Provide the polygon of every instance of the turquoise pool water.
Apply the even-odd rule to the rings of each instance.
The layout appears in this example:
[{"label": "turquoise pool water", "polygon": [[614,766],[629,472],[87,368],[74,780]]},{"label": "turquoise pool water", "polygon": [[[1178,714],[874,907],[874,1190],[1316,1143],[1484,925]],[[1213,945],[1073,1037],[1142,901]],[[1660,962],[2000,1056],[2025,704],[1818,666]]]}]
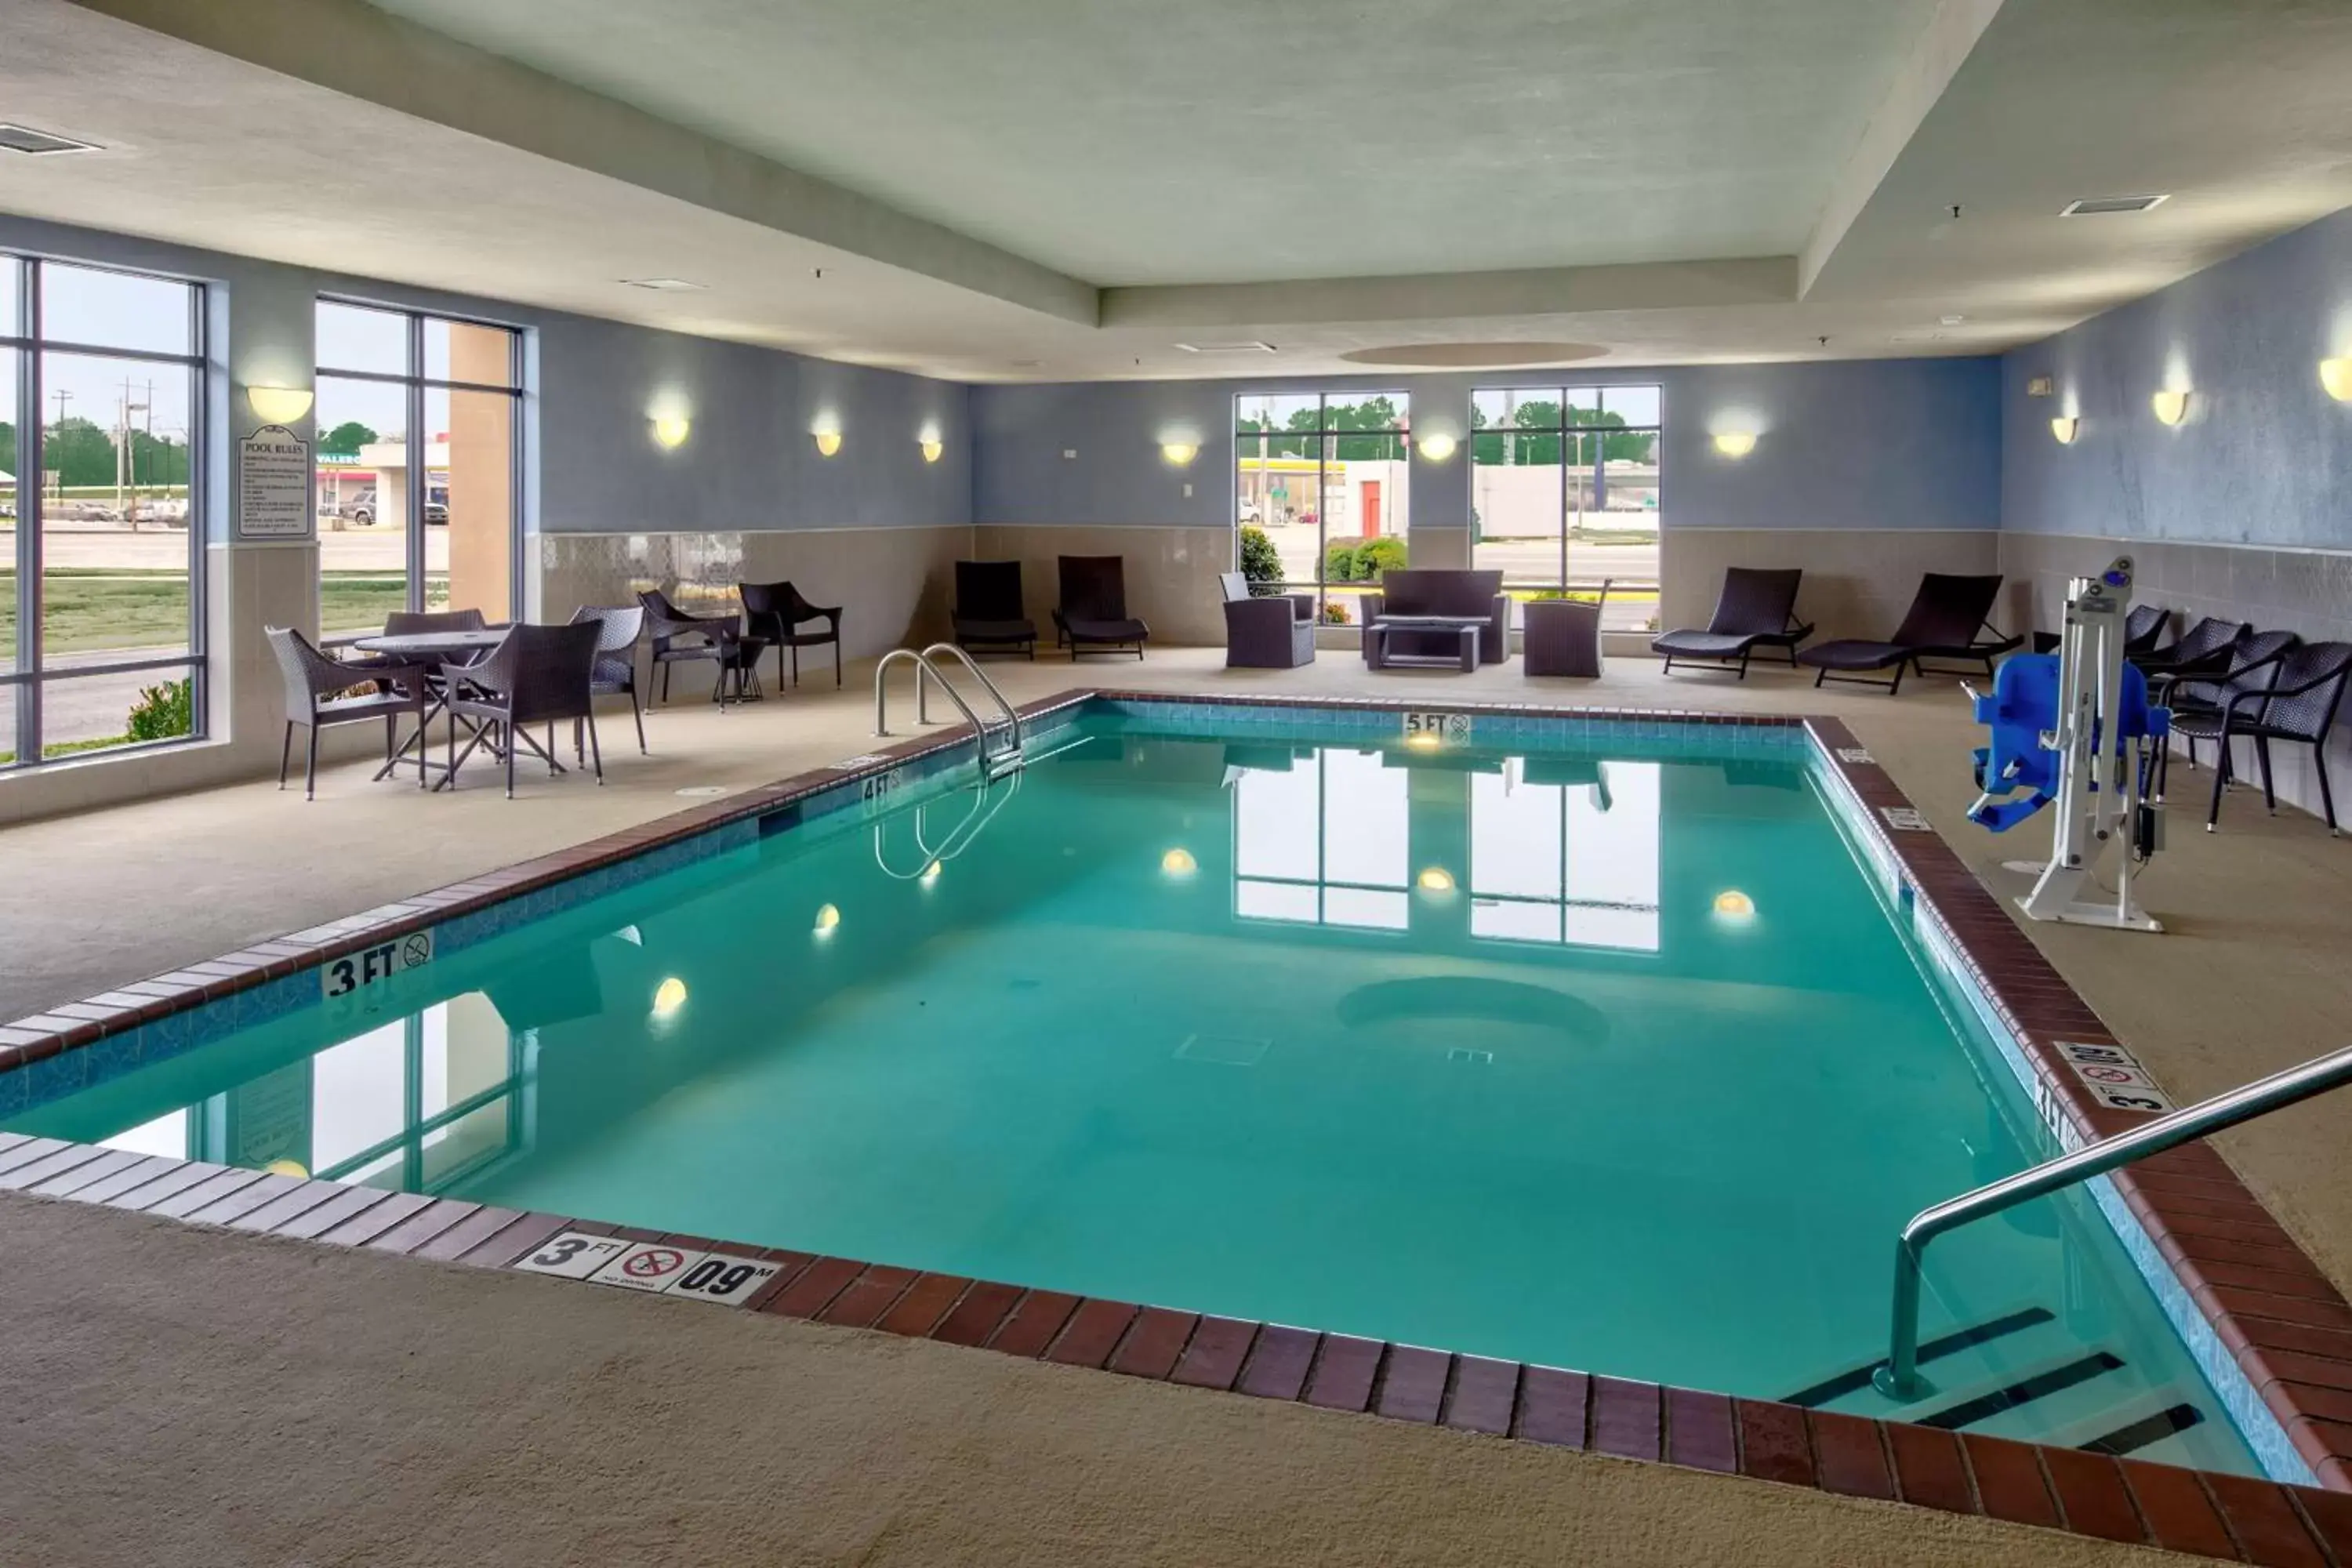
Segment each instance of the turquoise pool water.
[{"label": "turquoise pool water", "polygon": [[[500,1204],[1776,1398],[1883,1356],[1891,1238],[1912,1212],[2050,1152],[2000,1056],[1873,887],[1796,736],[1582,732],[1415,753],[1397,735],[1320,741],[1263,715],[1222,736],[1141,715],[1092,715],[1040,741],[1026,773],[982,791],[967,766],[547,914],[333,1004],[319,1002],[8,1119],[11,1129],[426,1190]],[[2255,1461],[2090,1199],[2078,1196],[1975,1226],[1930,1252],[1926,1336],[1992,1323],[2006,1331],[1928,1364],[1937,1393],[1904,1414],[2034,1440],[2125,1447],[2145,1458],[2252,1472]],[[1820,1404],[1895,1415],[1875,1394],[1832,1384]]]}]

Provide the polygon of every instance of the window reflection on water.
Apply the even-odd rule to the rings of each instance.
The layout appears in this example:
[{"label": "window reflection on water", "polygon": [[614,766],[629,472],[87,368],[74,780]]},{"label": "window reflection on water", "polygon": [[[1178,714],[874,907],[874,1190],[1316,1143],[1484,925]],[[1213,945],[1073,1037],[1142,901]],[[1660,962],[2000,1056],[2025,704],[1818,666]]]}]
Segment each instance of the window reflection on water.
[{"label": "window reflection on water", "polygon": [[1468,773],[1432,773],[1467,789],[1412,791],[1413,772],[1374,752],[1325,750],[1277,763],[1231,769],[1235,913],[1244,919],[1380,930],[1409,929],[1417,828],[1423,843],[1462,843],[1466,816],[1468,933],[1475,938],[1649,952],[1660,950],[1661,766],[1658,763],[1513,757]]},{"label": "window reflection on water", "polygon": [[299,1169],[312,1176],[414,1191],[436,1191],[520,1145],[520,1043],[486,994],[468,993],[366,1030],[243,1084],[103,1140],[107,1147],[256,1168]]}]

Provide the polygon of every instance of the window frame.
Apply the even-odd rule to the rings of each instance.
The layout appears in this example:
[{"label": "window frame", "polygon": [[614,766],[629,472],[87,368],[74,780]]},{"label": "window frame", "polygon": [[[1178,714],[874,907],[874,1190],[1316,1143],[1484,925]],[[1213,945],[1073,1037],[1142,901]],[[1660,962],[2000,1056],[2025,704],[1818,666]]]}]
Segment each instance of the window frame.
[{"label": "window frame", "polygon": [[[508,548],[508,619],[520,619],[524,611],[525,423],[526,329],[515,323],[444,310],[428,310],[360,296],[321,291],[312,300],[314,323],[320,304],[373,311],[401,318],[406,365],[403,372],[349,369],[323,363],[314,348],[314,384],[328,378],[403,387],[407,473],[426,479],[404,485],[404,607],[411,612],[425,611],[427,536],[425,519],[431,489],[426,465],[426,392],[501,395],[510,399],[509,494],[511,498]],[[497,384],[426,375],[425,326],[428,321],[504,331],[508,338],[509,383]],[[315,524],[318,501],[320,441],[313,437],[310,486]],[[372,633],[363,630],[320,636],[321,646],[338,646]],[[324,554],[322,543],[316,586],[323,620]]]},{"label": "window frame", "polygon": [[[1404,386],[1375,386],[1358,389],[1300,391],[1245,391],[1234,394],[1231,425],[1234,436],[1234,454],[1229,468],[1228,514],[1232,519],[1234,562],[1239,563],[1241,476],[1244,440],[1259,439],[1269,445],[1280,440],[1313,441],[1317,447],[1317,537],[1313,579],[1286,579],[1276,585],[1280,592],[1312,588],[1316,596],[1316,620],[1320,625],[1328,612],[1333,581],[1328,578],[1330,467],[1344,460],[1336,457],[1336,441],[1346,437],[1392,438],[1399,446],[1399,461],[1405,465],[1408,489],[1404,503],[1410,508],[1410,479],[1412,458],[1411,433],[1413,415],[1412,393]],[[1255,429],[1243,426],[1242,405],[1252,399],[1315,398],[1318,424],[1307,429]],[[1329,424],[1329,411],[1335,399],[1347,404],[1387,397],[1400,407],[1400,423],[1387,430],[1336,428]],[[1408,509],[1405,538],[1409,546],[1411,523]],[[1359,581],[1339,584],[1344,588],[1359,588]],[[1274,454],[1258,452],[1260,461],[1269,460]]]},{"label": "window frame", "polygon": [[[0,687],[15,694],[14,732],[0,738],[13,756],[0,764],[0,775],[68,762],[144,753],[209,738],[208,631],[206,574],[209,524],[208,286],[202,279],[34,252],[4,250],[0,258],[14,262],[17,331],[0,334],[0,350],[15,353],[16,443],[11,458],[16,481],[14,668],[0,672]],[[51,353],[181,369],[189,381],[187,514],[184,532],[187,553],[188,630],[186,651],[51,669],[46,661],[43,547],[46,530],[44,360]],[[49,682],[172,668],[184,670],[191,686],[191,725],[187,734],[49,757],[43,753],[43,700]],[[42,309],[43,273],[51,265],[173,283],[188,289],[189,352],[129,349],[47,337]]]},{"label": "window frame", "polygon": [[[1651,436],[1659,457],[1659,530],[1664,531],[1664,432],[1667,420],[1666,388],[1663,383],[1630,381],[1622,383],[1589,383],[1575,386],[1513,384],[1473,387],[1468,397],[1468,435],[1463,443],[1473,510],[1476,498],[1477,441],[1487,436],[1521,435],[1558,437],[1561,444],[1559,493],[1559,540],[1556,572],[1552,581],[1512,581],[1506,575],[1504,592],[1559,593],[1598,588],[1598,580],[1577,584],[1569,575],[1570,515],[1569,497],[1572,476],[1583,471],[1567,462],[1569,438],[1591,435],[1602,437],[1595,447],[1591,470],[1596,476],[1606,473],[1605,437],[1613,434]],[[1606,414],[1608,393],[1633,388],[1647,389],[1657,397],[1658,416],[1655,423],[1612,425],[1568,420],[1570,391],[1590,391],[1600,395],[1600,413]],[[1550,425],[1478,425],[1478,399],[1488,395],[1522,395],[1531,393],[1553,395],[1559,414]],[[1470,549],[1475,565],[1478,530],[1474,521]]]}]

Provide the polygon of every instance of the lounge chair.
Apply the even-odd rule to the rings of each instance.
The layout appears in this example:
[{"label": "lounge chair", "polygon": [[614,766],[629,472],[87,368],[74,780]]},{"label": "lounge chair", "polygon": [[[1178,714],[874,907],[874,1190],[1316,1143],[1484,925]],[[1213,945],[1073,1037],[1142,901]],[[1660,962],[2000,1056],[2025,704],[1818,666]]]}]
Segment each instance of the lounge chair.
[{"label": "lounge chair", "polygon": [[1059,556],[1059,602],[1053,612],[1061,645],[1069,647],[1073,659],[1087,652],[1131,652],[1140,661],[1150,631],[1145,622],[1129,615],[1124,595],[1123,556]]},{"label": "lounge chair", "polygon": [[2352,643],[2317,642],[2293,647],[2267,662],[2268,679],[2230,694],[2219,708],[2175,710],[2171,728],[2193,747],[2200,739],[2216,741],[2220,753],[2208,823],[2209,832],[2215,828],[2222,795],[2232,775],[2231,740],[2242,737],[2252,740],[2267,807],[2276,811],[2269,748],[2272,741],[2310,744],[2327,828],[2333,836],[2338,828],[2325,758],[2327,739],[2352,668]]},{"label": "lounge chair", "polygon": [[[1830,679],[1886,688],[1891,694],[1896,692],[1906,669],[1921,674],[1974,673],[1927,667],[1928,658],[1979,660],[1989,676],[1995,658],[2021,645],[2021,636],[2001,636],[1988,620],[2004,578],[2000,575],[1958,575],[1927,573],[1905,618],[1890,640],[1839,639],[1796,653],[1797,663],[1818,669],[1816,687]],[[1869,672],[1893,670],[1890,680],[1872,679]],[[1979,640],[1979,629],[1994,632],[1991,640]]]},{"label": "lounge chair", "polygon": [[[805,599],[790,581],[769,584],[738,584],[738,592],[744,607],[744,631],[766,639],[777,648],[780,688],[785,677],[786,649],[790,650],[792,684],[797,686],[797,658],[800,648],[832,646],[838,688],[843,682],[841,661],[841,606],[820,606]],[[799,626],[819,621],[825,623],[822,631],[801,632]]]},{"label": "lounge chair", "polygon": [[1664,657],[1664,672],[1671,672],[1678,657],[1685,662],[1723,667],[1736,662],[1738,678],[1744,679],[1751,656],[1758,647],[1780,647],[1793,668],[1797,662],[1797,645],[1813,633],[1813,626],[1798,621],[1793,607],[1802,574],[1801,569],[1761,569],[1728,567],[1716,608],[1706,629],[1675,629],[1653,639],[1651,648]]},{"label": "lounge chair", "polygon": [[952,617],[955,643],[971,653],[1022,653],[1034,661],[1037,634],[1035,623],[1025,615],[1021,563],[1016,561],[958,561],[955,564],[955,595]]},{"label": "lounge chair", "polygon": [[1312,662],[1315,656],[1315,596],[1310,594],[1255,596],[1244,574],[1236,572],[1219,574],[1226,626],[1229,668],[1290,668]]}]

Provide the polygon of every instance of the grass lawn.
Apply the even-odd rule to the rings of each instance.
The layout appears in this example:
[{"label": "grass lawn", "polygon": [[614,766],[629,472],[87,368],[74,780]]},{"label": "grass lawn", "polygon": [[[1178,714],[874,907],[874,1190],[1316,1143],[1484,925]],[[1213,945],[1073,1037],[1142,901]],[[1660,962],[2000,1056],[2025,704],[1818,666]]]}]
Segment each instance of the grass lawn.
[{"label": "grass lawn", "polygon": [[[101,569],[63,569],[44,574],[44,649],[51,654],[124,648],[184,647],[190,625],[187,577],[177,572]],[[329,633],[379,627],[389,612],[406,607],[405,576],[394,573],[329,573],[321,575],[320,595],[321,628]],[[0,646],[13,646],[16,601],[14,571],[0,571]]]}]

